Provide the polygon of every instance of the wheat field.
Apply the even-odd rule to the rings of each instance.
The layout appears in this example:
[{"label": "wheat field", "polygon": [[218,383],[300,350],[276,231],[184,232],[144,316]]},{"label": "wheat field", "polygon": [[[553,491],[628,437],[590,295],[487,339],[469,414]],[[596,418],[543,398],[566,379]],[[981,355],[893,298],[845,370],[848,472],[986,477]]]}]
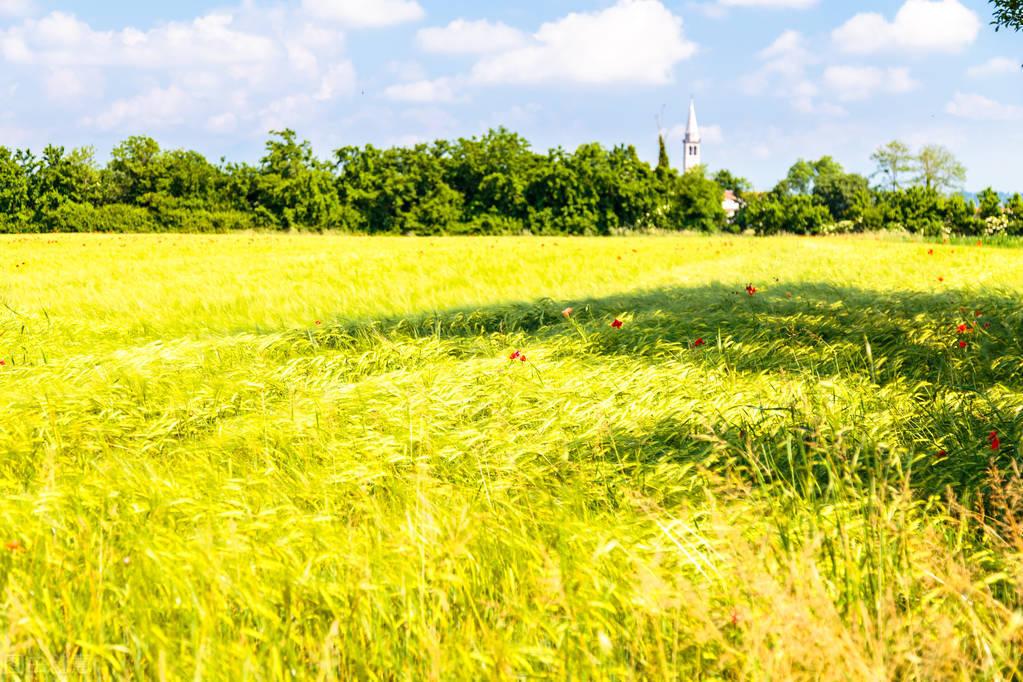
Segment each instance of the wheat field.
[{"label": "wheat field", "polygon": [[1023,676],[1023,485],[1015,469],[1023,428],[1023,252],[1019,245],[931,244],[888,238],[373,238],[257,235],[3,236],[0,245],[0,679],[408,680],[493,679],[1005,680]]}]

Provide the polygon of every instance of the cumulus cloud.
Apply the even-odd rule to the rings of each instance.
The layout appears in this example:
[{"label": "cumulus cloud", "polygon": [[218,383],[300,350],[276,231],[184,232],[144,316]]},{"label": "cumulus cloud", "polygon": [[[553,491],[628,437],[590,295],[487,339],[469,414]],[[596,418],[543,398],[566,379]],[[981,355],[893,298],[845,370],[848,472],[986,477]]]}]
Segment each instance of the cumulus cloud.
[{"label": "cumulus cloud", "polygon": [[192,99],[185,91],[175,85],[168,88],[155,88],[136,96],[116,100],[105,110],[97,116],[85,119],[85,124],[105,130],[134,126],[157,129],[184,122],[185,115],[191,107]]},{"label": "cumulus cloud", "polygon": [[[304,10],[276,5],[261,7],[246,3],[182,22],[170,22],[143,29],[131,25],[103,31],[72,14],[54,11],[39,17],[27,17],[0,30],[0,60],[7,68],[23,72],[49,100],[66,108],[93,110],[79,121],[102,131],[133,125],[158,129],[182,124],[217,133],[261,126],[265,120],[289,124],[285,117],[290,111],[307,116],[328,102],[353,93],[358,82],[354,64],[344,56],[345,35],[337,25],[317,20]],[[94,101],[105,89],[117,93],[102,106]]]},{"label": "cumulus cloud", "polygon": [[482,54],[490,52],[498,52],[518,47],[526,43],[527,37],[519,30],[499,22],[493,23],[485,20],[473,21],[458,19],[444,27],[424,28],[417,33],[417,40],[422,49],[428,52],[444,54]]},{"label": "cumulus cloud", "polygon": [[827,68],[824,73],[824,83],[840,100],[847,101],[863,100],[880,93],[891,94],[899,94],[911,91],[919,85],[911,76],[907,68],[889,68],[885,69],[872,67],[834,66]]},{"label": "cumulus cloud", "polygon": [[671,82],[675,65],[695,54],[696,46],[684,38],[682,19],[671,12],[658,0],[619,0],[615,5],[600,11],[570,14],[558,20],[543,24],[525,45],[482,58],[472,69],[471,80],[480,84],[525,84],[546,83],[659,85]]},{"label": "cumulus cloud", "polygon": [[976,14],[956,0],[907,0],[902,6],[891,21],[878,13],[859,13],[831,33],[833,41],[839,50],[852,54],[872,54],[897,51],[914,52],[958,52],[974,42],[980,30],[980,21]]},{"label": "cumulus cloud", "polygon": [[396,101],[418,103],[439,103],[455,101],[456,96],[452,80],[445,78],[430,80],[422,80],[392,85],[385,89],[385,96],[390,99]]},{"label": "cumulus cloud", "polygon": [[313,99],[320,101],[328,101],[347,94],[351,94],[355,89],[357,79],[354,65],[346,60],[329,68],[321,77],[319,88]]},{"label": "cumulus cloud", "polygon": [[957,92],[953,98],[946,106],[945,111],[954,117],[982,121],[1009,121],[1023,119],[1023,107],[1001,103],[987,97],[977,94],[969,94]]},{"label": "cumulus cloud", "polygon": [[30,14],[34,8],[33,3],[29,0],[0,0],[0,17],[7,16],[12,16],[16,17]]},{"label": "cumulus cloud", "polygon": [[808,48],[804,37],[800,32],[793,30],[786,30],[767,47],[760,51],[757,55],[762,64],[757,70],[743,77],[740,81],[740,86],[747,95],[757,96],[768,94],[789,98],[797,110],[807,112],[814,110],[814,98],[819,90],[810,80],[807,73],[809,66],[815,63],[816,59]]},{"label": "cumulus cloud", "polygon": [[720,6],[729,7],[746,7],[780,9],[805,9],[815,6],[819,0],[719,0]]},{"label": "cumulus cloud", "polygon": [[19,25],[0,31],[0,52],[9,62],[55,66],[129,66],[133,68],[165,69],[170,65],[176,68],[191,66],[224,66],[262,63],[274,58],[279,47],[267,36],[236,29],[231,14],[213,14],[200,17],[189,23],[170,23],[148,31],[131,28],[114,31],[98,31],[73,15],[62,12],[53,12],[39,19],[29,19]]},{"label": "cumulus cloud", "polygon": [[89,69],[79,69],[63,67],[49,70],[43,81],[44,90],[48,99],[57,102],[74,102],[82,99],[99,95],[103,87],[103,79],[100,71]]},{"label": "cumulus cloud", "polygon": [[1017,59],[1011,59],[1004,57],[996,57],[990,59],[982,64],[971,67],[967,70],[967,75],[973,78],[980,78],[1010,74],[1019,74],[1021,71],[1021,60]]},{"label": "cumulus cloud", "polygon": [[800,32],[793,30],[786,30],[770,45],[759,52],[758,56],[764,63],[764,69],[770,72],[793,76],[802,75],[810,64],[814,63],[816,59],[807,47],[805,39]]},{"label": "cumulus cloud", "polygon": [[380,27],[420,20],[426,14],[420,4],[414,0],[303,0],[302,8],[315,17],[355,27]]}]

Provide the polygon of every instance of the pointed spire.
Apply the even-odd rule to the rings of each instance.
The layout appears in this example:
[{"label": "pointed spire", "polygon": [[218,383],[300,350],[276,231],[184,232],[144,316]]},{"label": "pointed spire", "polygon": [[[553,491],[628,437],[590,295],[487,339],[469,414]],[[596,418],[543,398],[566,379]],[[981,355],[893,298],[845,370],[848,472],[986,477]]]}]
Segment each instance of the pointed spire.
[{"label": "pointed spire", "polygon": [[686,143],[700,143],[700,133],[696,115],[695,102],[694,98],[691,98],[688,121],[685,140]]}]

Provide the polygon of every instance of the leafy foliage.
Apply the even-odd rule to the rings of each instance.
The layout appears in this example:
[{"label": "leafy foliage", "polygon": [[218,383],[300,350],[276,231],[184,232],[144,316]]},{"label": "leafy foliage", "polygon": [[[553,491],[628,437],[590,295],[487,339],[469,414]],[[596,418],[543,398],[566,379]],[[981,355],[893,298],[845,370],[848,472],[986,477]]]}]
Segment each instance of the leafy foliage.
[{"label": "leafy foliage", "polygon": [[[723,168],[708,176],[704,168],[681,174],[671,167],[666,143],[661,136],[656,167],[642,160],[633,146],[584,144],[572,151],[560,147],[538,154],[523,137],[501,127],[476,137],[384,149],[372,145],[340,147],[324,161],[292,130],[273,131],[257,164],[214,162],[191,150],[165,150],[151,137],[133,136],[114,147],[106,167],[98,167],[92,148],[70,149],[48,145],[38,157],[29,150],[0,148],[0,232],[165,231],[217,232],[244,229],[317,230],[335,229],[370,234],[549,234],[604,235],[640,230],[752,231],[761,234],[820,234],[897,227],[932,235],[1018,232],[1021,211],[1002,207],[997,193],[985,192],[979,206],[944,194],[961,185],[966,171],[946,148],[929,146],[914,155],[904,143],[893,141],[873,154],[883,187],[872,189],[867,178],[848,172],[832,157],[797,161],[770,193],[756,193],[749,181]],[[742,207],[731,223],[721,206],[725,189],[736,194]]]},{"label": "leafy foliage", "polygon": [[1023,30],[1023,0],[989,0],[993,7],[993,24],[997,31],[1001,28],[1007,28],[1015,31],[1019,31]]}]

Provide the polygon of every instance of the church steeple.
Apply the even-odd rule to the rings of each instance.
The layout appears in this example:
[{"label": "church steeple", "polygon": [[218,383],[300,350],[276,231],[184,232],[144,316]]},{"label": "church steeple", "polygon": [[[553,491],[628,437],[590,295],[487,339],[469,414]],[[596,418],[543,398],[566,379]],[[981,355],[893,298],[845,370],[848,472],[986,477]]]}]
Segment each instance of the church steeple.
[{"label": "church steeple", "polygon": [[691,99],[689,111],[689,115],[686,133],[684,138],[685,150],[683,168],[685,173],[702,164],[701,163],[701,148],[702,144],[697,119],[695,105],[695,100]]}]

